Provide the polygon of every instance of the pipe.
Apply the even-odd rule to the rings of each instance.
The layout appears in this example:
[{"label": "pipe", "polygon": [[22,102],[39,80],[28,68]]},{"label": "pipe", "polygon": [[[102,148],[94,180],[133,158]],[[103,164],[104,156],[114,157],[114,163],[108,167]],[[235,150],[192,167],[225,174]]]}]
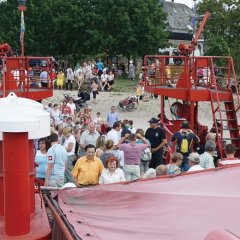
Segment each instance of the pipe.
[{"label": "pipe", "polygon": [[51,202],[46,195],[43,195],[44,200],[48,203],[47,204],[51,211],[54,217],[57,222],[63,233],[66,238],[66,239],[70,240],[74,240],[74,239],[69,230],[63,221],[60,215],[55,208]]}]

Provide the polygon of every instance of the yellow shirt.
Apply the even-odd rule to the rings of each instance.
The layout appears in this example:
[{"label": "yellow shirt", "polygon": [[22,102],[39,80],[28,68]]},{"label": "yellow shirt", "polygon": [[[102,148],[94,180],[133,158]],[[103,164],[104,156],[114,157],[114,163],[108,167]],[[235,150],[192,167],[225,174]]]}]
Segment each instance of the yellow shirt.
[{"label": "yellow shirt", "polygon": [[104,167],[101,160],[99,158],[95,157],[94,156],[94,160],[87,160],[86,156],[84,156],[77,160],[77,161],[72,171],[73,176],[76,178],[77,178],[78,183],[82,185],[93,185],[98,183],[101,173],[104,168]]}]

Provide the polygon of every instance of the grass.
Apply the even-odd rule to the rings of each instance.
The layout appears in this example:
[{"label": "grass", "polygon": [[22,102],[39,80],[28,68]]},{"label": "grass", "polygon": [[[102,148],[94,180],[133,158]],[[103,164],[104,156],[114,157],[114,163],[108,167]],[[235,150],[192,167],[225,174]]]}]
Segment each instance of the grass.
[{"label": "grass", "polygon": [[[136,86],[138,82],[136,81],[138,80],[131,81],[133,80],[126,79],[119,77],[118,78],[114,80],[114,85],[113,85],[111,90],[110,91],[114,93],[123,92],[129,93],[136,92]],[[89,90],[89,84],[87,83],[85,83],[82,90]],[[75,81],[73,84],[73,88],[76,89],[77,89],[77,84]]]},{"label": "grass", "polygon": [[131,92],[136,91],[137,80],[132,81],[132,80],[120,78],[118,76],[118,79],[115,79],[114,83],[115,82],[113,87],[111,91],[116,92]]}]

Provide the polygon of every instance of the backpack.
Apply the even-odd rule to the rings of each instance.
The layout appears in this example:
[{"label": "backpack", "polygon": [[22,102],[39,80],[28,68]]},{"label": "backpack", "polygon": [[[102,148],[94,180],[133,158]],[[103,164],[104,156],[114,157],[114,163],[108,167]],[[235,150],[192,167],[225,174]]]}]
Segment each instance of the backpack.
[{"label": "backpack", "polygon": [[184,134],[183,136],[182,134],[182,139],[180,145],[180,147],[179,151],[184,154],[188,153],[189,149],[189,147],[188,136]]},{"label": "backpack", "polygon": [[141,160],[144,161],[150,161],[152,157],[151,149],[149,147],[147,148],[142,152],[141,156]]}]

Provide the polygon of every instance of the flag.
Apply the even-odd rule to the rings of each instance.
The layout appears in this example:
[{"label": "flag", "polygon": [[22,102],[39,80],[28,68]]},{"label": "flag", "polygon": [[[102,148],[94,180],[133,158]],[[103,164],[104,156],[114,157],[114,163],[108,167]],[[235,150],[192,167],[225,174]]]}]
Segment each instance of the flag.
[{"label": "flag", "polygon": [[22,43],[24,38],[25,26],[24,17],[24,13],[25,12],[21,11],[21,17],[20,32],[20,42]]}]

